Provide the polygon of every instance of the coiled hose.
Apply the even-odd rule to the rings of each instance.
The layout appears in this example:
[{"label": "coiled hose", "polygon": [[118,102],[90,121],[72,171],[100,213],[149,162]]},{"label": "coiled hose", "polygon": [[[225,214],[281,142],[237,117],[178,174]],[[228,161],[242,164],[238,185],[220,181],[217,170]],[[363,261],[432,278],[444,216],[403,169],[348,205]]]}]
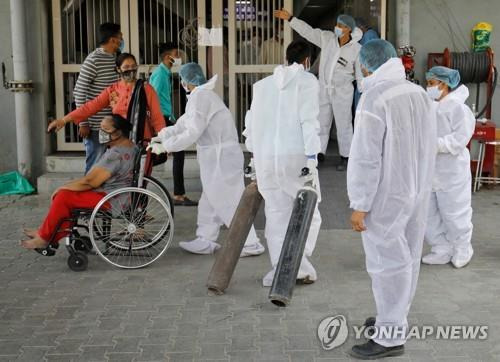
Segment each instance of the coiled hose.
[{"label": "coiled hose", "polygon": [[[491,59],[487,52],[473,53],[470,52],[460,53],[451,52],[450,55],[450,68],[458,70],[460,74],[462,83],[467,84],[474,83],[478,84],[483,82],[487,82],[489,77],[491,66]],[[496,67],[493,66],[494,75],[493,76],[493,83],[491,96],[490,96],[482,110],[478,113],[477,118],[480,118],[491,104],[492,99],[496,88],[498,75]],[[479,99],[479,90],[478,88],[477,99]]]}]

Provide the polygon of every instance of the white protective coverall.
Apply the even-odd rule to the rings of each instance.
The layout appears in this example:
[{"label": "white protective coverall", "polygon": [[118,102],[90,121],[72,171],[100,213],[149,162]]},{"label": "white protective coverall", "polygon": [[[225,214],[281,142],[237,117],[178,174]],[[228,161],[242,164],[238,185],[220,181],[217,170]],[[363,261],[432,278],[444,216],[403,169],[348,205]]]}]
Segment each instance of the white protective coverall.
[{"label": "white protective coverall", "polygon": [[332,123],[332,115],[335,120],[340,155],[348,158],[353,134],[352,119],[352,107],[354,90],[353,81],[356,80],[358,85],[362,82],[362,74],[359,63],[358,57],[361,46],[358,42],[362,37],[363,33],[359,28],[355,28],[351,34],[352,40],[340,48],[338,36],[333,32],[313,28],[303,21],[293,17],[289,24],[293,29],[308,41],[321,48],[319,71],[320,93],[320,112],[319,116],[320,128],[321,153],[326,154]]},{"label": "white protective coverall", "polygon": [[[232,219],[244,190],[244,177],[243,173],[244,163],[243,153],[239,144],[236,128],[231,113],[219,97],[213,90],[217,80],[217,74],[206,83],[195,88],[188,96],[185,113],[176,121],[175,125],[164,129],[159,135],[162,139],[162,145],[169,152],[176,152],[184,150],[192,144],[196,143],[200,174],[203,190],[198,206],[198,213],[196,237],[213,242],[217,240],[220,226],[224,224],[229,227]],[[245,245],[251,245],[259,241],[254,228],[252,226]]]},{"label": "white protective coverall", "polygon": [[[302,168],[306,166],[307,160],[306,155],[316,155],[319,151],[319,125],[318,118],[319,106],[318,101],[319,85],[317,79],[311,74],[305,71],[303,66],[295,63],[293,65],[276,67],[273,74],[253,85],[253,98],[250,109],[246,114],[245,127],[246,147],[252,152],[258,187],[265,201],[265,211],[266,221],[265,232],[272,266],[272,270],[263,280],[264,287],[271,285],[292,211],[295,198],[298,191],[304,184],[304,180],[300,176]],[[302,279],[308,276],[313,281],[317,279],[316,271],[307,258],[312,255],[321,225],[321,216],[316,206],[304,252],[304,255],[297,278]]]},{"label": "white protective coverall", "polygon": [[[355,130],[347,172],[347,183],[350,208],[367,213],[365,220],[366,231],[361,233],[366,257],[366,267],[372,281],[372,288],[377,309],[376,326],[390,326],[394,328],[407,328],[407,317],[417,284],[434,169],[437,145],[435,112],[433,103],[422,88],[405,80],[405,71],[400,59],[391,58],[363,81],[363,93],[357,109]],[[386,347],[404,344],[406,339],[400,338],[374,338],[375,342]]]},{"label": "white protective coverall", "polygon": [[436,166],[429,210],[425,239],[435,253],[453,255],[455,250],[467,249],[471,247],[471,239],[473,227],[472,222],[470,156],[467,146],[474,132],[475,126],[475,118],[472,112],[465,102],[470,94],[466,86],[462,85],[437,103],[437,120],[438,152],[436,160]]}]

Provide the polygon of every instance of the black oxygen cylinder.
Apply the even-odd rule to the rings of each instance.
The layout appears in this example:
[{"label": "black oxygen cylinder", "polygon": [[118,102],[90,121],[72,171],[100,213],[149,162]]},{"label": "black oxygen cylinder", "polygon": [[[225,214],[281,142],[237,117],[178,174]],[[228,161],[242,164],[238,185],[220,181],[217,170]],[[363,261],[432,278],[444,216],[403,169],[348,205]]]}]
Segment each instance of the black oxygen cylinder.
[{"label": "black oxygen cylinder", "polygon": [[[280,257],[269,295],[270,301],[277,306],[284,307],[290,303],[304,251],[305,246],[318,198],[317,192],[311,186],[310,180],[298,191],[289,223],[281,251]],[[308,169],[306,168],[301,171],[304,176],[308,174]]]}]

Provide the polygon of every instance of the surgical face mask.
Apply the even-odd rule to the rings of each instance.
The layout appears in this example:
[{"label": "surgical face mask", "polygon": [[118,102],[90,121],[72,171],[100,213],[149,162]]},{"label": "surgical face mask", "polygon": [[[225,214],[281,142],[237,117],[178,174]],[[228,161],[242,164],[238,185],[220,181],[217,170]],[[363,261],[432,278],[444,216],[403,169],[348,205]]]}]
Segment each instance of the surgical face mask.
[{"label": "surgical face mask", "polygon": [[107,132],[102,129],[99,129],[99,143],[102,144],[107,144],[113,141],[112,137],[110,136],[116,131],[111,132]]},{"label": "surgical face mask", "polygon": [[342,28],[341,30],[341,28],[336,26],[335,29],[335,33],[337,36],[338,37],[342,37],[344,32]]},{"label": "surgical face mask", "polygon": [[176,58],[169,56],[171,60],[172,66],[181,66],[182,64],[182,58]]},{"label": "surgical face mask", "polygon": [[119,52],[122,53],[124,49],[125,45],[125,43],[123,39],[121,39],[119,47]]},{"label": "surgical face mask", "polygon": [[131,82],[136,80],[137,73],[137,69],[133,69],[129,70],[126,70],[121,72],[120,74],[122,79],[127,82]]},{"label": "surgical face mask", "polygon": [[442,94],[443,91],[438,88],[440,87],[436,86],[430,86],[432,87],[427,87],[426,91],[430,98],[437,101],[438,100],[441,98]]}]

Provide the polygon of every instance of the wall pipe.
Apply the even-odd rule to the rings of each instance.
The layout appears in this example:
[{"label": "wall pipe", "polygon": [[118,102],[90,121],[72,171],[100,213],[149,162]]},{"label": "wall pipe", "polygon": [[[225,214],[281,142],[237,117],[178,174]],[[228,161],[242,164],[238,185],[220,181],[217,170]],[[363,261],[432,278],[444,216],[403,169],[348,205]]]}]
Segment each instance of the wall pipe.
[{"label": "wall pipe", "polygon": [[11,89],[15,95],[16,130],[17,152],[18,171],[26,178],[31,179],[32,175],[32,163],[30,117],[30,102],[32,87],[32,83],[29,79],[28,72],[27,40],[26,33],[26,11],[25,0],[10,0],[11,24],[14,80],[12,83],[17,84],[17,87]]},{"label": "wall pipe", "polygon": [[397,41],[396,47],[406,46],[410,45],[410,0],[397,0],[396,5],[396,21],[397,31],[396,35]]}]

